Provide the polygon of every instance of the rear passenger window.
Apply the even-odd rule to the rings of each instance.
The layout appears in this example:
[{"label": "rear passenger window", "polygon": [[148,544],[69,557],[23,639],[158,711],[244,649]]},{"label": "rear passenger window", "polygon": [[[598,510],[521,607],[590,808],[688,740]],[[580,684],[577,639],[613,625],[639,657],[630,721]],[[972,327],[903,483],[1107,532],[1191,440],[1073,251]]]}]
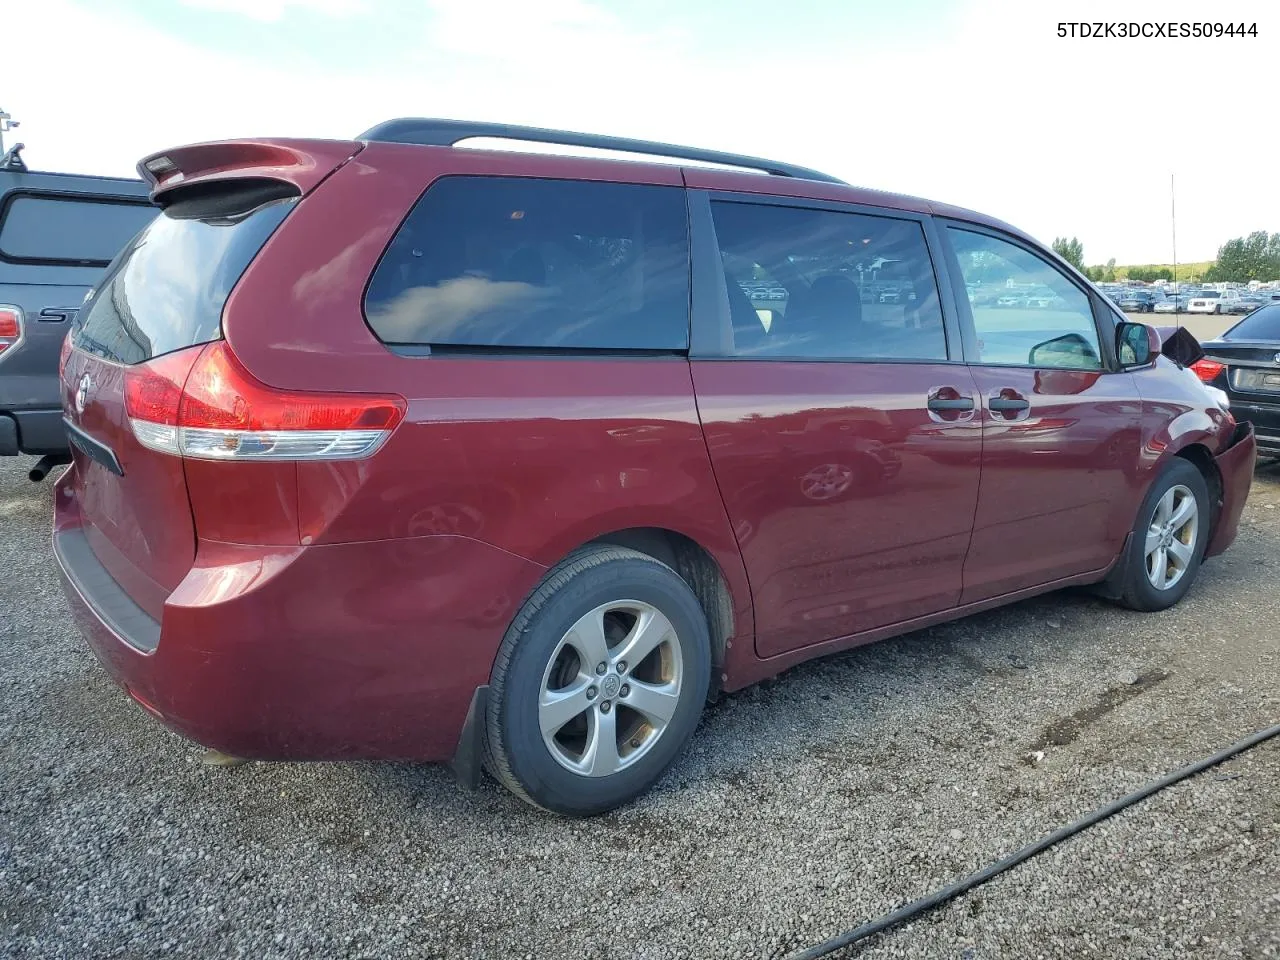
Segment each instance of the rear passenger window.
[{"label": "rear passenger window", "polygon": [[813,209],[719,201],[711,204],[727,284],[735,356],[752,357],[946,360],[947,347],[936,282],[922,227],[917,221]]},{"label": "rear passenger window", "polygon": [[158,208],[148,203],[115,202],[33,194],[17,194],[11,196],[4,209],[3,220],[0,224],[0,256],[13,261],[84,265],[107,265],[131,239],[158,214]]},{"label": "rear passenger window", "polygon": [[686,207],[683,188],[538,179],[457,176],[443,178],[428,189],[400,228],[372,277],[365,301],[367,321],[383,342],[449,347],[674,351],[688,349],[689,266]]}]

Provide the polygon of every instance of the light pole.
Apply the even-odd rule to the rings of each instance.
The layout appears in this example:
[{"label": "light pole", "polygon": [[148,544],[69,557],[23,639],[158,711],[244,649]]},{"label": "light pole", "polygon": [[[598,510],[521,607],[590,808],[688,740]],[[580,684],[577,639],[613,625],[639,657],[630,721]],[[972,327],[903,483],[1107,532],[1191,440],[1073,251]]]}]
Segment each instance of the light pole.
[{"label": "light pole", "polygon": [[0,156],[4,155],[3,133],[19,127],[20,123],[11,119],[11,115],[2,109],[0,109]]}]

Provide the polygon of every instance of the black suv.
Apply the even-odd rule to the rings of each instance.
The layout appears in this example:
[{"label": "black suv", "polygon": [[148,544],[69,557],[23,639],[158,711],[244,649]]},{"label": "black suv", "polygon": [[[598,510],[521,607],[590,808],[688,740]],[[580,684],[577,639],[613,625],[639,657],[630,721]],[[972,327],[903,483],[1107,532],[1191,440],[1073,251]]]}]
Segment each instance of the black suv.
[{"label": "black suv", "polygon": [[67,451],[58,382],[58,359],[64,336],[84,297],[119,250],[154,217],[157,210],[148,200],[148,186],[142,180],[28,171],[15,150],[6,154],[0,168],[0,455],[28,454],[49,457],[32,470],[32,479],[41,479],[50,465],[65,460]]}]

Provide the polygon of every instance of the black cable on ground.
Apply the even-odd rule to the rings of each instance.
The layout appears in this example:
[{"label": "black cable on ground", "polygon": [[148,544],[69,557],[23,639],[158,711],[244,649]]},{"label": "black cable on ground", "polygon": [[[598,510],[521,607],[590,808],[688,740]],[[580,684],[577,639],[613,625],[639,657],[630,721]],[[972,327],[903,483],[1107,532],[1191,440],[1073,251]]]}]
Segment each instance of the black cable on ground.
[{"label": "black cable on ground", "polygon": [[924,913],[984,883],[1061,842],[1166,788],[1215,766],[1280,734],[1280,723],[1253,734],[1208,757],[1170,773],[1064,827],[980,870],[905,906],[879,919],[872,921],[822,943],[790,954],[785,960],[812,960],[827,956]]}]

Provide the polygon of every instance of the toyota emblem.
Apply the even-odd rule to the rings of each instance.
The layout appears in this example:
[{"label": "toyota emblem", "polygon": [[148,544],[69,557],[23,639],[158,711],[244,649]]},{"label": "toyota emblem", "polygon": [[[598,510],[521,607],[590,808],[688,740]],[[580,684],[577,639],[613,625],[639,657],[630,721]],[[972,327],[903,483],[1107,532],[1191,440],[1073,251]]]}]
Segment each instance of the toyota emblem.
[{"label": "toyota emblem", "polygon": [[1280,364],[1280,353],[1277,353],[1274,358],[1274,361],[1279,364]]},{"label": "toyota emblem", "polygon": [[91,386],[91,376],[87,373],[80,378],[74,399],[74,403],[75,409],[78,415],[82,415],[87,402],[89,390]]}]

